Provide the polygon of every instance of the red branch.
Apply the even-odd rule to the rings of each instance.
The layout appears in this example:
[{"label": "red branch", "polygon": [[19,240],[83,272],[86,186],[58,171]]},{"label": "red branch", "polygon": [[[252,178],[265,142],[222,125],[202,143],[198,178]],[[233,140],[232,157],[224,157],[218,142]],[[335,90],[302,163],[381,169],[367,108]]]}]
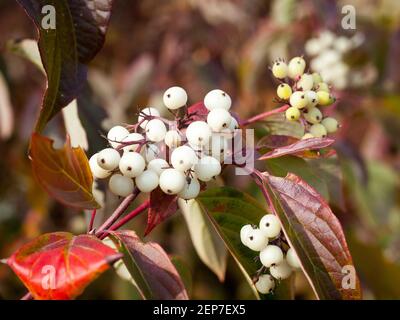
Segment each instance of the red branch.
[{"label": "red branch", "polygon": [[279,113],[284,112],[291,106],[287,105],[284,105],[284,106],[259,114],[253,117],[248,119],[241,122],[241,126],[247,126],[251,124],[255,123],[266,118],[270,116]]}]

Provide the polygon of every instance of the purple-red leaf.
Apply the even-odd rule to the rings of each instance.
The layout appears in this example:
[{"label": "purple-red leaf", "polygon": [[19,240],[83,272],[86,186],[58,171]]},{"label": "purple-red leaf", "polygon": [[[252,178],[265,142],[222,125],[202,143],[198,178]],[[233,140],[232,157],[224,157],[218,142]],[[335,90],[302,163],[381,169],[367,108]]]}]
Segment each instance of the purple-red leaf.
[{"label": "purple-red leaf", "polygon": [[177,199],[177,195],[170,195],[166,194],[159,188],[158,188],[151,192],[150,197],[150,206],[148,212],[148,217],[147,226],[145,231],[145,235],[147,235],[158,225],[166,219],[171,216],[176,212],[178,208]]},{"label": "purple-red leaf", "polygon": [[289,145],[283,146],[275,149],[261,156],[258,160],[262,160],[280,157],[286,155],[295,155],[301,153],[305,151],[314,150],[318,150],[329,146],[333,144],[335,140],[328,138],[312,138],[308,139],[300,140],[296,142]]},{"label": "purple-red leaf", "polygon": [[180,300],[187,300],[188,296],[182,280],[178,272],[165,251],[157,243],[151,242],[143,243],[134,231],[126,230],[112,232],[111,235],[115,242],[115,237],[119,242],[117,244],[124,255],[124,261],[142,296],[147,299]]},{"label": "purple-red leaf", "polygon": [[121,258],[121,254],[110,248],[92,235],[83,235],[75,236],[70,233],[62,232],[56,232],[42,235],[23,246],[6,261],[28,289],[35,299],[50,299],[59,300],[71,299],[81,294],[85,287],[103,272],[108,269],[110,264]]},{"label": "purple-red leaf", "polygon": [[[307,276],[318,298],[323,299],[361,299],[360,285],[355,272],[346,278],[347,272],[354,270],[352,259],[345,238],[342,228],[338,220],[322,197],[308,184],[294,174],[289,174],[284,178],[271,176],[265,173],[266,186],[275,198],[274,206],[283,226],[286,237],[297,253],[301,261],[303,270]],[[351,281],[347,286],[346,280]]]},{"label": "purple-red leaf", "polygon": [[32,135],[30,155],[33,173],[37,180],[48,193],[57,200],[66,205],[80,209],[93,209],[99,207],[93,196],[92,191],[93,178],[85,152],[80,147],[72,148],[68,136],[66,143],[63,148],[57,150],[53,148],[53,140],[35,133]]},{"label": "purple-red leaf", "polygon": [[188,116],[190,117],[191,121],[204,121],[208,118],[207,117],[209,111],[205,106],[203,102],[199,102],[193,105],[188,108]]},{"label": "purple-red leaf", "polygon": [[[44,97],[40,114],[36,126],[36,131],[41,132],[49,120],[63,108],[76,98],[85,84],[87,71],[86,65],[94,58],[103,45],[112,7],[113,0],[17,0],[35,24],[39,32],[39,47],[42,60],[47,76],[47,89]],[[42,14],[42,9],[54,8],[54,11],[46,11]],[[54,26],[50,25],[52,21],[56,22]],[[55,13],[55,17],[50,16]]]}]

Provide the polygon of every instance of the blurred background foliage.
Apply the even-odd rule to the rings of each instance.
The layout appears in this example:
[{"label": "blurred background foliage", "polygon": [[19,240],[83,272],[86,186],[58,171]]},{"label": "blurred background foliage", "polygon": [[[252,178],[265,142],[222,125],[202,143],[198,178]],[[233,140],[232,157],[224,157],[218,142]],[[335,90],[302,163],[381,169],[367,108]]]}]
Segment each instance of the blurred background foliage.
[{"label": "blurred background foliage", "polygon": [[[106,145],[100,134],[113,124],[135,122],[138,108],[150,105],[162,109],[161,93],[168,87],[176,84],[185,87],[192,103],[199,101],[212,88],[223,88],[233,97],[235,111],[243,118],[277,107],[274,101],[276,83],[267,68],[275,58],[306,54],[307,61],[321,56],[322,44],[312,45],[311,40],[334,35],[334,42],[357,38],[357,44],[344,50],[334,47],[340,54],[329,52],[336,58],[331,76],[333,84],[340,77],[345,77],[336,93],[340,100],[326,113],[335,113],[342,123],[335,146],[339,158],[306,161],[291,157],[268,161],[265,167],[279,176],[289,171],[300,174],[326,197],[343,225],[362,285],[365,299],[400,299],[400,293],[400,137],[400,2],[396,0],[348,0],[344,1],[314,0],[216,0],[126,1],[116,0],[105,46],[90,66],[88,86],[78,100],[79,116],[86,131],[89,144],[89,155]],[[6,257],[24,242],[45,232],[66,230],[78,233],[85,232],[85,213],[69,209],[49,198],[33,179],[27,154],[29,140],[45,88],[45,78],[38,68],[21,57],[17,49],[21,39],[37,37],[32,23],[14,0],[0,0],[0,257]],[[180,266],[190,277],[190,297],[197,299],[250,299],[253,295],[232,258],[228,258],[227,269],[224,284],[200,261],[189,238],[188,229],[182,216],[178,214],[156,229],[147,238],[159,242],[170,254],[179,256]],[[81,299],[106,298],[130,299],[136,297],[130,283],[120,280],[111,269],[91,285]],[[18,298],[26,291],[7,266],[0,266],[0,298]],[[228,173],[223,176],[225,182],[244,190],[263,201],[257,189],[245,178],[236,177]],[[342,6],[349,4],[356,8],[356,30],[342,30]],[[64,123],[61,115],[50,122],[46,134],[61,143],[65,137]],[[273,119],[257,127],[257,135],[285,130],[294,133],[279,119]],[[296,299],[315,299],[303,275],[299,273],[296,278]],[[109,214],[119,201],[106,193],[103,215]],[[146,218],[142,217],[130,226],[143,234]]]}]

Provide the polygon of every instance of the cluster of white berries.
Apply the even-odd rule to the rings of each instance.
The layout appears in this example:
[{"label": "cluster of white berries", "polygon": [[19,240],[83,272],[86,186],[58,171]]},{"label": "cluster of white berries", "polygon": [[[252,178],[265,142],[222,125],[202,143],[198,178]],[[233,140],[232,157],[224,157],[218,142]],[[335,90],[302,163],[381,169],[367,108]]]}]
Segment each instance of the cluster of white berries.
[{"label": "cluster of white berries", "polygon": [[377,74],[375,67],[371,64],[363,64],[357,67],[349,65],[346,61],[346,56],[353,50],[361,46],[364,41],[364,35],[360,33],[355,33],[351,38],[343,35],[338,35],[328,30],[323,30],[315,37],[308,40],[305,45],[305,51],[311,58],[310,65],[313,70],[320,73],[326,82],[331,85],[340,90],[349,87],[358,87],[370,84],[376,78]]},{"label": "cluster of white berries", "polygon": [[218,89],[210,91],[204,98],[204,106],[208,109],[208,113],[204,120],[193,119],[186,106],[188,97],[184,88],[174,86],[164,92],[163,100],[166,107],[173,113],[178,109],[184,108],[184,114],[176,112],[176,120],[172,121],[162,118],[158,110],[150,107],[141,110],[138,119],[138,123],[127,127],[115,126],[108,132],[107,136],[110,146],[95,154],[90,158],[89,163],[94,177],[100,179],[109,178],[109,190],[117,196],[125,197],[132,193],[136,187],[141,192],[150,192],[158,187],[167,194],[174,195],[186,200],[194,198],[199,194],[202,184],[221,174],[221,162],[229,151],[229,142],[239,127],[237,121],[229,112],[232,103],[229,95],[223,91]]},{"label": "cluster of white berries", "polygon": [[302,57],[296,57],[290,60],[288,64],[281,60],[276,61],[271,68],[273,74],[275,78],[279,79],[281,83],[277,86],[277,94],[279,101],[290,105],[285,114],[288,121],[302,121],[306,132],[302,139],[306,139],[316,137],[326,137],[327,134],[336,132],[339,126],[337,120],[331,117],[324,117],[320,109],[322,107],[331,105],[336,99],[331,95],[329,86],[323,80],[319,73],[305,73],[306,63]]},{"label": "cluster of white berries", "polygon": [[259,252],[259,258],[263,266],[262,270],[267,269],[269,270],[269,274],[264,273],[258,276],[256,280],[255,285],[258,291],[263,294],[267,294],[273,291],[275,287],[275,280],[282,280],[288,278],[294,269],[299,269],[301,265],[299,260],[295,252],[292,248],[289,248],[285,255],[279,243],[282,228],[279,219],[273,214],[267,214],[260,220],[258,228],[249,224],[242,227],[240,233],[241,242],[251,250]]}]

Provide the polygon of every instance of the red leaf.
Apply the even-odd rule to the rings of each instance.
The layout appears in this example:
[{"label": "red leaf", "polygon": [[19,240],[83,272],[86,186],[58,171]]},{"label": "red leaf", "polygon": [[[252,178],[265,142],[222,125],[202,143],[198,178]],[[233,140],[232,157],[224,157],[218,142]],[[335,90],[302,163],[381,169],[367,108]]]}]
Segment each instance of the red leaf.
[{"label": "red leaf", "polygon": [[359,281],[355,277],[355,288],[343,288],[342,281],[345,275],[342,267],[353,266],[352,258],[348,248],[342,228],[338,220],[322,197],[310,186],[300,178],[293,174],[288,174],[286,178],[275,177],[265,174],[265,179],[275,198],[275,208],[283,226],[286,237],[297,253],[302,263],[302,267],[310,282],[315,292],[320,299],[361,299],[361,293]]},{"label": "red leaf", "polygon": [[324,148],[329,146],[334,143],[335,140],[328,138],[312,138],[310,139],[300,140],[296,142],[289,145],[277,148],[261,156],[258,160],[262,160],[280,157],[286,155],[294,155],[310,150],[316,150]]},{"label": "red leaf", "polygon": [[92,191],[93,178],[85,152],[80,147],[72,148],[68,136],[66,143],[62,149],[56,150],[53,147],[53,140],[35,133],[32,135],[30,155],[32,163],[32,169],[35,176],[44,189],[53,197],[65,205],[80,209],[93,209],[99,207],[93,196]]},{"label": "red leaf", "polygon": [[166,219],[171,216],[176,212],[178,208],[177,201],[177,195],[168,195],[163,192],[160,188],[158,188],[151,192],[150,197],[150,207],[148,211],[148,217],[147,226],[145,231],[145,235],[148,235],[155,227]]},{"label": "red leaf", "polygon": [[260,139],[256,146],[259,148],[263,148],[274,149],[284,147],[290,145],[299,141],[299,139],[291,136],[281,135],[267,135]]},{"label": "red leaf", "polygon": [[125,254],[124,261],[133,278],[138,286],[144,297],[150,299],[155,299],[172,300],[170,299],[184,300],[189,299],[182,280],[178,272],[168,256],[161,246],[153,242],[143,243],[134,231],[126,230],[120,231],[112,232],[112,236],[115,236],[122,244],[122,248]]},{"label": "red leaf", "polygon": [[108,269],[110,264],[121,258],[121,254],[112,249],[93,236],[89,235],[83,235],[75,236],[69,233],[63,232],[58,232],[42,235],[23,246],[8,259],[7,263],[13,270],[28,289],[34,298],[42,300],[45,299],[57,300],[71,299],[81,294],[86,286],[95,279],[103,272]]},{"label": "red leaf", "polygon": [[193,105],[188,108],[188,115],[191,119],[193,121],[206,121],[209,110],[205,107],[203,102],[199,102]]}]

